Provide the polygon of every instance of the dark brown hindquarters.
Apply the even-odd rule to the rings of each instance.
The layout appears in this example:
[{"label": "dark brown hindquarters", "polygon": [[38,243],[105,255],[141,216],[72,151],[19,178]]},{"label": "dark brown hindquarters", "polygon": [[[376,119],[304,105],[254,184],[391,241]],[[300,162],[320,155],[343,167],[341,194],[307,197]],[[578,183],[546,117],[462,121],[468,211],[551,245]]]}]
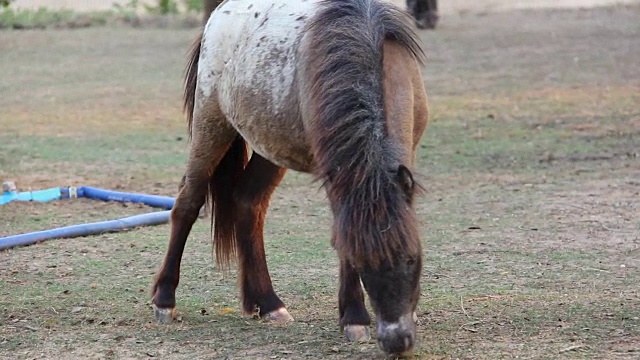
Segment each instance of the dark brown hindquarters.
[{"label": "dark brown hindquarters", "polygon": [[[209,179],[207,199],[212,216],[212,234],[217,263],[224,269],[228,269],[231,260],[239,259],[239,285],[241,292],[243,312],[252,315],[257,309],[260,316],[271,316],[275,310],[282,309],[278,314],[288,321],[288,314],[283,315],[284,304],[274,292],[267,266],[263,240],[264,221],[271,195],[285,174],[285,169],[277,166],[255,153],[249,162],[246,142],[238,135],[229,148]],[[192,48],[185,76],[184,108],[187,113],[190,135],[193,131],[193,111],[195,104],[198,64],[202,36],[200,36]]]},{"label": "dark brown hindquarters", "polygon": [[[202,35],[200,36],[191,51],[186,73],[184,95],[184,108],[187,114],[190,137],[194,131],[204,132],[192,144],[187,165],[179,193],[171,213],[171,233],[167,250],[163,262],[157,274],[153,289],[153,303],[156,308],[156,318],[162,322],[170,322],[175,306],[175,291],[179,282],[180,264],[187,238],[202,206],[208,197],[211,205],[215,223],[216,252],[218,260],[223,264],[227,263],[235,248],[233,204],[230,193],[234,187],[237,179],[242,172],[247,162],[247,150],[243,139],[229,131],[217,133],[216,129],[212,129],[213,120],[200,116],[198,126],[193,127],[198,65]],[[222,115],[213,113],[207,115],[211,117]],[[225,136],[219,140],[214,136]]]},{"label": "dark brown hindquarters", "polygon": [[[238,180],[248,162],[248,153],[245,141],[239,135],[234,141],[214,171],[209,183],[208,204],[211,214],[213,238],[214,247],[218,264],[227,269],[231,259],[235,258],[236,252],[235,212],[234,208],[233,195]],[[190,52],[189,59],[185,73],[183,108],[187,115],[189,134],[191,138],[193,130],[193,115],[195,104],[195,100],[199,59],[203,34],[201,33],[194,43]]]}]

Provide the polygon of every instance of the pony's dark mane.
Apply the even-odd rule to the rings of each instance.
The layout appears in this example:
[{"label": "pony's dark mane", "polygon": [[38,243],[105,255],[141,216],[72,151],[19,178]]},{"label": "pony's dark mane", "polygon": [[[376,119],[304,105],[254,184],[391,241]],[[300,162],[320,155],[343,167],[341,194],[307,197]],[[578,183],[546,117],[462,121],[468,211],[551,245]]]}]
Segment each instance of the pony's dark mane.
[{"label": "pony's dark mane", "polygon": [[398,43],[419,61],[423,59],[423,52],[405,14],[393,6],[374,0],[324,0],[321,4],[323,8],[309,23],[311,47],[310,59],[312,76],[311,97],[315,110],[311,140],[317,167],[317,176],[324,180],[334,215],[334,245],[340,254],[347,257],[357,266],[377,266],[384,261],[391,262],[404,254],[418,255],[420,247],[414,214],[399,183],[397,170],[401,160],[401,147],[389,135],[385,117],[383,79],[383,45],[386,40]]},{"label": "pony's dark mane", "polygon": [[198,65],[201,49],[201,44],[204,34],[202,31],[194,42],[189,52],[188,61],[185,71],[183,102],[183,110],[186,114],[188,123],[189,137],[191,137],[192,131],[193,114],[195,103],[195,97],[197,82]]}]

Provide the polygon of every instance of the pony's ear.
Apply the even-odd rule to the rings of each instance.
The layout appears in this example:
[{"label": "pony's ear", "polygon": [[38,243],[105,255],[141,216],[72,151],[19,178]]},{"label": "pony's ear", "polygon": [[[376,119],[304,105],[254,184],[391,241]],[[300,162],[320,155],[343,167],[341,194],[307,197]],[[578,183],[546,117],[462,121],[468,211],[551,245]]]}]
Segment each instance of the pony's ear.
[{"label": "pony's ear", "polygon": [[398,181],[402,189],[407,196],[412,199],[414,193],[415,187],[415,182],[413,176],[411,172],[408,168],[403,165],[399,165],[397,172]]}]

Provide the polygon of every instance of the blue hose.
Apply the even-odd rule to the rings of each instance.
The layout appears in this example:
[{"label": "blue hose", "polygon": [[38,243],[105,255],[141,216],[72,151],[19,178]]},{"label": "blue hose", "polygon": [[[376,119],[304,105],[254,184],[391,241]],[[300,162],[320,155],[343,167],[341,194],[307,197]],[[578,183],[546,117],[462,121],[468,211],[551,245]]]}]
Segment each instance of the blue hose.
[{"label": "blue hose", "polygon": [[173,207],[175,199],[170,197],[162,196],[131,193],[120,192],[107,190],[85,186],[77,188],[77,197],[82,197],[107,201],[113,201],[137,203],[141,203],[153,207],[166,209],[170,209]]},{"label": "blue hose", "polygon": [[2,250],[18,246],[29,245],[34,243],[51,239],[65,238],[69,238],[99,234],[107,232],[113,232],[143,226],[148,226],[168,223],[171,211],[156,212],[138,215],[115,220],[68,226],[55,229],[41,231],[0,238],[0,250]]},{"label": "blue hose", "polygon": [[64,198],[61,192],[64,188],[55,187],[57,188],[54,188],[36,191],[19,192],[15,191],[7,192],[0,194],[0,205],[2,205],[14,201],[29,201],[46,202],[59,199]]},{"label": "blue hose", "polygon": [[174,198],[163,196],[120,192],[91,187],[86,186],[76,187],[59,187],[36,191],[20,192],[7,192],[0,195],[0,205],[8,203],[12,201],[31,201],[46,202],[54,200],[81,197],[110,201],[141,203],[153,207],[168,209],[172,209],[174,202]]},{"label": "blue hose", "polygon": [[[108,232],[112,232],[142,226],[147,226],[168,223],[170,216],[170,211],[157,212],[133,216],[115,220],[69,226],[60,228],[4,237],[0,238],[0,250],[6,249],[18,246],[28,245],[45,240],[61,238],[69,238],[92,235]],[[0,205],[13,201],[34,201],[45,202],[54,200],[81,197],[109,201],[140,203],[150,206],[170,210],[173,206],[176,199],[164,196],[120,192],[85,186],[77,187],[60,187],[43,190],[26,192],[7,192],[0,195]]]}]

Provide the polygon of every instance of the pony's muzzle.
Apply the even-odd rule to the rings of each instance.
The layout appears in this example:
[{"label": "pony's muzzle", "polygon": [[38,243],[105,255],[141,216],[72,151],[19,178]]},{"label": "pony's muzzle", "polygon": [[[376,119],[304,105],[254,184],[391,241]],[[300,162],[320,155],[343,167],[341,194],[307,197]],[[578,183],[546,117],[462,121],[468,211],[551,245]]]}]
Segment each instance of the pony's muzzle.
[{"label": "pony's muzzle", "polygon": [[411,351],[415,343],[416,326],[414,319],[414,313],[409,313],[400,317],[397,322],[387,322],[380,319],[377,324],[377,338],[380,348],[387,353],[397,355],[403,355]]}]

